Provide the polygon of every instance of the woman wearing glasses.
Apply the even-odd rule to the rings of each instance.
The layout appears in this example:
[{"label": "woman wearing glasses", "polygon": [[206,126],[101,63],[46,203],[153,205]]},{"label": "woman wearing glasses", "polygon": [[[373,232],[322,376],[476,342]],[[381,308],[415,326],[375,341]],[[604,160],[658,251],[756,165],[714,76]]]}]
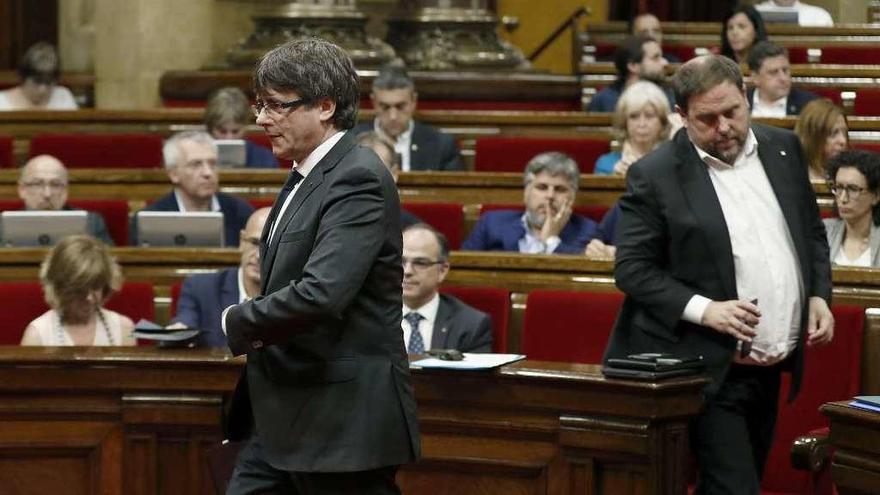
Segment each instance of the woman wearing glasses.
[{"label": "woman wearing glasses", "polygon": [[880,156],[874,153],[862,150],[848,150],[840,153],[829,162],[829,175],[831,179],[831,190],[835,198],[835,208],[840,218],[828,219],[824,220],[830,248],[831,261],[835,264],[840,265],[871,267],[880,266],[880,209]]}]

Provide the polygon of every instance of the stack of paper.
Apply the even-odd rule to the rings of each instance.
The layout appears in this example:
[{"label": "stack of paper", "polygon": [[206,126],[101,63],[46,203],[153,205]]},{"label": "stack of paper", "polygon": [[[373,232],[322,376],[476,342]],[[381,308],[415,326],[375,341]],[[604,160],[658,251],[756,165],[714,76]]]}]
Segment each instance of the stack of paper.
[{"label": "stack of paper", "polygon": [[876,412],[880,412],[880,396],[858,396],[849,404],[860,409]]},{"label": "stack of paper", "polygon": [[434,368],[468,370],[484,370],[499,367],[523,359],[527,356],[520,354],[502,354],[480,353],[463,353],[463,359],[459,361],[442,360],[437,358],[427,358],[409,363],[411,368]]}]

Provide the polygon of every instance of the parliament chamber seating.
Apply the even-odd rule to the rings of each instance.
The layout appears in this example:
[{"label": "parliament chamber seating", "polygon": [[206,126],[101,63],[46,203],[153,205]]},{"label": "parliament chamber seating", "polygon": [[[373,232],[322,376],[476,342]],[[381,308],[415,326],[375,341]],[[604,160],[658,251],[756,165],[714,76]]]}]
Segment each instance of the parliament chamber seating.
[{"label": "parliament chamber seating", "polygon": [[13,140],[11,136],[2,135],[0,138],[0,168],[11,168],[15,167],[13,152]]},{"label": "parliament chamber seating", "polygon": [[592,173],[596,161],[601,155],[610,151],[610,137],[603,139],[597,138],[593,139],[589,138],[575,139],[565,138],[515,136],[478,137],[475,144],[474,170],[486,172],[523,172],[527,164],[534,156],[544,152],[557,151],[564,153],[572,157],[577,163],[582,173]]},{"label": "parliament chamber seating", "polygon": [[874,89],[861,89],[856,92],[855,99],[853,103],[853,109],[852,114],[860,116],[880,116],[880,90]]},{"label": "parliament chamber seating", "polygon": [[163,142],[162,136],[155,134],[131,134],[127,133],[109,134],[39,134],[31,137],[29,157],[45,154],[52,155],[64,163],[67,168],[111,167],[116,168],[158,168],[163,166],[162,148]]},{"label": "parliament chamber seating", "polygon": [[528,294],[522,333],[522,352],[532,359],[578,363],[601,364],[603,354],[624,296],[619,292],[561,291],[553,290],[534,290]]},{"label": "parliament chamber seating", "polygon": [[492,352],[499,353],[508,353],[508,328],[510,316],[510,291],[503,288],[489,287],[477,287],[445,286],[441,288],[441,292],[455,296],[467,304],[491,316],[493,340]]},{"label": "parliament chamber seating", "polygon": [[[71,207],[97,213],[103,217],[110,236],[116,246],[124,246],[128,245],[129,204],[126,200],[91,199],[71,199],[66,203]],[[0,211],[20,210],[24,208],[23,201],[16,199],[0,199]]]},{"label": "parliament chamber seating", "polygon": [[400,206],[405,210],[416,216],[439,231],[447,238],[448,244],[450,250],[456,250],[460,247],[464,230],[464,212],[462,204],[454,203],[405,203]]}]

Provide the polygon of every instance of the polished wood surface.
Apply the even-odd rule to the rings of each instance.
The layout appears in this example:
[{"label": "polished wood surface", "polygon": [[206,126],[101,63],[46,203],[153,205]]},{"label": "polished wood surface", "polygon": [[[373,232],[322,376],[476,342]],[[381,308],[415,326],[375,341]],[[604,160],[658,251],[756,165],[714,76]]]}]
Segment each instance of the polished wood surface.
[{"label": "polished wood surface", "polygon": [[[703,378],[676,379],[654,384],[603,379],[597,366],[524,361],[490,372],[412,371],[423,441],[423,460],[403,468],[398,477],[404,493],[457,494],[686,494],[687,420],[699,410]],[[7,494],[55,493],[96,494],[213,493],[206,466],[206,451],[219,443],[221,404],[230,393],[244,361],[217,351],[196,350],[180,351],[145,348],[32,348],[0,347],[0,476]]]},{"label": "polished wood surface", "polygon": [[861,410],[848,405],[848,402],[838,402],[823,405],[820,410],[830,419],[830,440],[835,450],[832,457],[831,472],[832,478],[840,495],[875,495],[880,493],[880,413]]}]

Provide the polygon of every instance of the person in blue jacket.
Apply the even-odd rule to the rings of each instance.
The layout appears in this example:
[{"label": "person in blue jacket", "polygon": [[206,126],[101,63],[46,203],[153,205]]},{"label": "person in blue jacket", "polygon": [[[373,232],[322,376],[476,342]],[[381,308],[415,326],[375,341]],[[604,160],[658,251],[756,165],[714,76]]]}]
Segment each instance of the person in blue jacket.
[{"label": "person in blue jacket", "polygon": [[214,92],[209,99],[205,110],[204,121],[207,130],[214,139],[244,139],[246,152],[245,161],[245,168],[264,168],[277,169],[280,165],[271,150],[255,143],[245,138],[247,125],[253,123],[253,115],[248,98],[242,90],[236,87],[223,87]]}]

